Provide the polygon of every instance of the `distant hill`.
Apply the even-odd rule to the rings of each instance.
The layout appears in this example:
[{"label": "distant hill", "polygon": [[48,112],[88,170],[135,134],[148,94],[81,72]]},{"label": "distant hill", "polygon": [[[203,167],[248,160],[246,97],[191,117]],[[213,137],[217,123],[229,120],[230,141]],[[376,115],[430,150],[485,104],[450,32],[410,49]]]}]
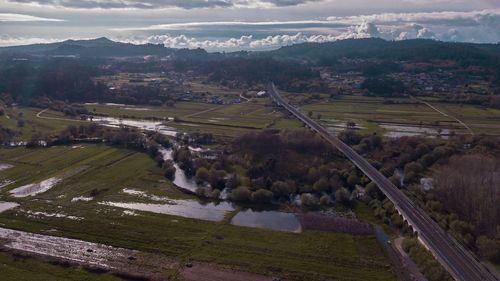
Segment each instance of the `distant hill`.
[{"label": "distant hill", "polygon": [[372,58],[415,61],[423,61],[439,59],[450,59],[465,62],[472,61],[487,64],[498,64],[500,61],[500,44],[478,44],[446,42],[419,39],[398,41],[388,41],[376,38],[371,38],[367,39],[355,39],[343,40],[326,43],[306,43],[283,47],[277,50],[271,51],[267,54],[279,58],[283,58],[305,60],[327,63],[343,57],[352,58]]},{"label": "distant hill", "polygon": [[116,42],[103,37],[101,38],[86,40],[68,40],[61,42],[42,44],[35,44],[22,46],[0,47],[0,54],[23,54],[46,55],[51,55],[55,56],[62,55],[66,56],[73,55],[83,57],[110,57],[133,56],[139,56],[154,55],[165,56],[178,54],[181,56],[189,55],[198,56],[208,54],[203,50],[187,50],[167,48],[159,44],[147,44],[139,45],[128,43]]},{"label": "distant hill", "polygon": [[237,58],[270,57],[287,60],[296,60],[313,62],[320,65],[333,65],[340,58],[375,58],[389,60],[417,61],[419,62],[440,59],[444,60],[448,59],[457,61],[465,65],[478,65],[490,67],[500,66],[500,44],[480,44],[445,42],[430,40],[418,39],[398,41],[388,41],[376,38],[339,40],[334,42],[320,43],[306,43],[283,47],[274,51],[219,53],[209,53],[202,49],[183,49],[167,48],[160,44],[145,44],[139,45],[112,41],[106,37],[89,40],[68,40],[61,42],[45,44],[36,44],[23,46],[1,47],[0,54],[25,54],[63,56],[73,55],[83,57],[116,57],[153,55],[173,57],[194,60],[208,60],[226,58]]}]

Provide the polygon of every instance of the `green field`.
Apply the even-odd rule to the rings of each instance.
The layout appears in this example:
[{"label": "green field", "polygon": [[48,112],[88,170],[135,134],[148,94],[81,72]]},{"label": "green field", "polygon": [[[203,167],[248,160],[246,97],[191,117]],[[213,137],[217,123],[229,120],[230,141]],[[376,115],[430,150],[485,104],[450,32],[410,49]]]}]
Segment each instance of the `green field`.
[{"label": "green field", "polygon": [[238,104],[222,105],[187,102],[180,102],[171,107],[137,106],[140,108],[146,108],[150,110],[134,110],[134,108],[109,105],[85,105],[89,111],[114,117],[122,117],[126,116],[136,118],[145,118],[152,117],[168,119],[169,118],[177,118],[178,122],[168,122],[169,126],[175,127],[184,132],[208,132],[220,137],[234,137],[242,134],[246,132],[269,128],[281,128],[279,129],[291,128],[300,126],[300,123],[292,119],[288,118],[281,112],[275,110],[268,99],[256,99],[250,102]]},{"label": "green field", "polygon": [[[21,148],[0,150],[0,162],[14,164],[14,168],[0,171],[0,179],[17,179],[16,183],[4,187],[1,192],[2,200],[20,203],[20,207],[0,213],[0,226],[27,231],[51,234],[159,254],[177,261],[180,265],[189,258],[244,270],[284,277],[293,280],[395,280],[390,263],[374,236],[359,236],[330,232],[307,231],[297,234],[234,226],[229,224],[228,219],[218,222],[211,222],[180,217],[143,212],[138,216],[124,215],[123,210],[98,204],[104,201],[135,201],[139,199],[121,191],[125,188],[131,188],[152,194],[174,198],[191,198],[177,190],[160,176],[161,171],[146,154],[102,145],[84,145],[83,148],[66,146],[32,150]],[[11,198],[8,191],[23,184],[35,182],[74,170],[78,172],[46,192],[28,198]],[[41,263],[33,269],[47,267],[47,275],[64,276],[77,269],[50,269],[51,265]],[[15,272],[22,264],[0,254],[0,267],[3,263],[10,272]],[[27,211],[35,212],[58,213],[84,218],[77,220],[62,217],[30,216]],[[87,202],[71,202],[72,197],[89,196],[93,188],[99,191],[94,200]],[[164,277],[175,279],[178,271],[166,271]],[[28,277],[32,274],[28,271],[18,273]],[[40,263],[29,259],[28,263]],[[149,202],[146,197],[140,201]],[[110,278],[103,274],[102,279]]]},{"label": "green field", "polygon": [[40,281],[52,281],[56,280],[61,281],[68,281],[72,280],[81,281],[93,280],[104,281],[120,280],[120,279],[108,274],[103,274],[91,273],[80,268],[68,267],[64,267],[46,262],[27,257],[19,256],[15,256],[5,253],[0,252],[0,271],[2,280],[31,281],[35,280]]},{"label": "green field", "polygon": [[[408,99],[403,98],[395,99],[389,99],[395,102],[394,104],[387,103],[385,99],[381,98],[358,96],[343,96],[332,101],[305,105],[301,107],[301,111],[307,113],[312,110],[314,118],[320,113],[322,123],[327,126],[344,125],[347,121],[352,121],[361,126],[361,132],[371,133],[375,132],[381,134],[385,133],[387,129],[382,127],[381,124],[399,126],[422,127],[454,131],[458,134],[466,134],[467,130],[454,119],[443,115],[424,104],[420,103],[415,103]],[[432,102],[432,105],[446,113],[462,120],[463,122],[472,127],[475,133],[485,133],[493,135],[500,135],[500,110],[488,109],[470,105],[461,106],[452,104]]]},{"label": "green field", "polygon": [[[11,129],[20,132],[20,136],[16,137],[20,140],[26,140],[31,138],[35,134],[57,134],[69,125],[81,124],[83,122],[76,120],[69,121],[57,119],[59,118],[64,119],[65,117],[63,113],[54,111],[47,111],[42,115],[51,119],[40,118],[36,116],[42,109],[27,107],[12,107],[6,109],[4,116],[0,116],[0,124],[2,127]],[[18,127],[18,119],[23,119],[25,123],[23,127]],[[23,117],[19,117],[21,112]]]}]

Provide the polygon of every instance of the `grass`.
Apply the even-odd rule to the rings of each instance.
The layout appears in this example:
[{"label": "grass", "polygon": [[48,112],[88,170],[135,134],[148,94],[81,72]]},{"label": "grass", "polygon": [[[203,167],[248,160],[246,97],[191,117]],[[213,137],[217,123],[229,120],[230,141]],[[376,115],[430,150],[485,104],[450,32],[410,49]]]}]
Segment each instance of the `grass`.
[{"label": "grass", "polygon": [[[0,226],[32,232],[51,234],[159,254],[177,261],[180,265],[187,259],[210,262],[233,268],[288,278],[292,280],[394,280],[389,261],[373,236],[354,236],[340,233],[309,231],[298,234],[234,226],[227,219],[220,222],[211,222],[173,216],[141,212],[139,216],[128,216],[123,214],[123,209],[97,204],[103,201],[129,201],[148,200],[133,197],[122,192],[123,188],[131,188],[171,198],[193,198],[176,190],[170,182],[165,181],[154,161],[144,154],[103,145],[85,145],[83,149],[67,146],[31,150],[23,148],[9,149],[0,149],[0,163],[12,163],[14,167],[0,172],[0,179],[18,179],[16,183],[2,189],[2,200],[18,202],[20,207],[0,213]],[[83,171],[65,180],[48,191],[29,198],[10,198],[8,190],[20,185],[41,180],[77,167],[87,167]],[[26,209],[35,212],[60,213],[85,218],[79,221],[63,218],[40,216],[36,217],[26,214]],[[93,188],[101,191],[92,202],[70,202],[75,196],[88,196]],[[44,272],[48,274],[61,274],[71,269],[49,268]],[[166,277],[175,279],[177,272],[164,272]],[[18,272],[23,276],[31,277],[29,272]],[[38,271],[37,267],[33,266],[33,272]],[[14,269],[9,269],[12,274],[16,274]],[[66,280],[62,277],[53,279]]]},{"label": "grass", "polygon": [[124,107],[108,105],[85,105],[88,110],[97,114],[103,114],[114,117],[127,116],[137,118],[144,118],[153,117],[166,119],[171,117],[180,120],[177,122],[170,122],[169,126],[175,127],[179,130],[185,132],[198,132],[211,133],[220,138],[232,138],[251,131],[269,128],[276,128],[281,129],[301,126],[299,122],[295,120],[286,118],[283,112],[275,111],[268,99],[255,99],[254,101],[247,103],[224,105],[219,105],[189,102],[179,102],[173,107],[140,106],[150,110],[135,110]]},{"label": "grass", "polygon": [[[357,96],[343,96],[335,100],[328,102],[316,103],[303,106],[301,110],[306,113],[312,110],[313,116],[322,115],[321,121],[326,126],[344,125],[347,121],[353,121],[357,124],[363,127],[361,131],[367,133],[375,133],[382,134],[387,131],[380,124],[392,124],[404,126],[420,126],[434,128],[448,129],[460,134],[468,133],[464,127],[457,122],[452,118],[443,115],[424,104],[416,103],[412,103],[410,99],[404,98],[391,98],[390,100],[397,103],[392,104],[386,103],[384,98]],[[461,120],[471,127],[475,133],[481,133],[493,135],[500,135],[500,110],[471,105],[462,105],[446,103],[440,103],[428,98],[423,98],[440,110]]]},{"label": "grass", "polygon": [[[21,140],[25,140],[30,139],[33,135],[38,133],[51,135],[59,133],[61,131],[69,125],[73,125],[83,123],[76,120],[75,121],[55,120],[43,119],[36,117],[37,113],[41,111],[41,109],[28,107],[15,107],[11,108],[7,108],[4,116],[0,116],[0,126],[21,132],[17,138]],[[65,118],[63,113],[52,111],[47,111],[42,116],[46,116],[58,118]],[[22,118],[26,124],[22,127],[18,127],[17,121]],[[18,116],[21,113],[23,117]]]},{"label": "grass", "polygon": [[70,267],[63,267],[28,257],[16,256],[4,252],[0,252],[0,265],[1,279],[5,281],[30,281],[34,280],[41,281],[51,281],[56,280],[60,281],[73,280],[83,281],[92,280],[100,280],[104,281],[121,280],[109,274],[102,274],[92,273],[80,268]]}]

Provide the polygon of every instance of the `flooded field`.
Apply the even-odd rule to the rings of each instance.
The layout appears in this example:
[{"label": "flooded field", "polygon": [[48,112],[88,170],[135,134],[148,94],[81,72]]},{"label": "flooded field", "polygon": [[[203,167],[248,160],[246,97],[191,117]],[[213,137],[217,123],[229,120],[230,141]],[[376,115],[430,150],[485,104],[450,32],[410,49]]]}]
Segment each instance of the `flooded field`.
[{"label": "flooded field", "polygon": [[19,206],[19,204],[11,202],[0,202],[0,213],[1,213],[7,210],[12,209],[18,206]]},{"label": "flooded field", "polygon": [[24,197],[33,196],[37,194],[45,192],[62,181],[62,178],[58,177],[53,177],[48,179],[47,179],[38,183],[35,183],[22,186],[14,189],[10,191],[11,195],[14,197],[20,198]]},{"label": "flooded field", "polygon": [[92,121],[104,126],[115,127],[123,126],[127,126],[136,128],[148,131],[153,131],[169,136],[174,136],[178,133],[175,128],[163,125],[163,122],[137,119],[125,119],[110,117],[105,117],[93,116]]},{"label": "flooded field", "polygon": [[286,213],[274,211],[261,211],[245,210],[240,212],[231,220],[231,224],[241,226],[260,228],[297,233],[302,231],[302,228],[300,222],[294,214],[290,213]]},{"label": "flooded field", "polygon": [[73,239],[31,233],[2,228],[0,228],[0,246],[5,248],[53,258],[60,260],[66,260],[81,265],[100,268],[122,272],[134,272],[142,274],[152,274],[167,269],[173,268],[173,262],[164,258],[155,255],[134,250],[120,248]]},{"label": "flooded field", "polygon": [[233,211],[234,209],[231,204],[226,202],[216,203],[211,202],[204,204],[194,200],[171,200],[167,203],[160,204],[142,203],[109,202],[102,202],[99,204],[131,210],[150,212],[154,213],[171,215],[210,221],[221,221],[227,213]]},{"label": "flooded field", "polygon": [[0,163],[0,171],[8,169],[13,167],[13,165],[8,164],[4,163]]},{"label": "flooded field", "polygon": [[426,127],[407,126],[401,125],[385,124],[381,124],[379,126],[389,131],[383,135],[390,138],[395,138],[407,136],[409,137],[414,136],[434,137],[441,136],[444,138],[447,138],[451,131],[447,129],[442,129],[440,132],[438,129]]},{"label": "flooded field", "polygon": [[47,191],[65,179],[74,175],[85,169],[87,167],[79,167],[67,172],[60,176],[55,176],[37,183],[34,183],[21,186],[11,190],[10,192],[13,197],[21,198],[36,195]]}]

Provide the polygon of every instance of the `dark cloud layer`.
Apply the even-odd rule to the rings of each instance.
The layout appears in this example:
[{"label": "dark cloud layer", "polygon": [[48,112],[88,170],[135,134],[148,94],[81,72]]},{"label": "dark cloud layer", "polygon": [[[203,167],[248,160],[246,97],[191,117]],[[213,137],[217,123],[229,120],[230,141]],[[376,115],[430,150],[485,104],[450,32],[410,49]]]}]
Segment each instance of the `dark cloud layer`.
[{"label": "dark cloud layer", "polygon": [[228,7],[241,6],[246,6],[258,4],[271,4],[275,6],[293,6],[303,4],[309,2],[319,2],[323,0],[261,0],[257,1],[245,0],[146,0],[142,1],[136,0],[8,0],[12,3],[35,3],[40,5],[84,9],[91,9],[95,8],[108,9],[133,8],[138,9],[153,9],[171,7],[176,7],[185,9],[204,8]]}]

